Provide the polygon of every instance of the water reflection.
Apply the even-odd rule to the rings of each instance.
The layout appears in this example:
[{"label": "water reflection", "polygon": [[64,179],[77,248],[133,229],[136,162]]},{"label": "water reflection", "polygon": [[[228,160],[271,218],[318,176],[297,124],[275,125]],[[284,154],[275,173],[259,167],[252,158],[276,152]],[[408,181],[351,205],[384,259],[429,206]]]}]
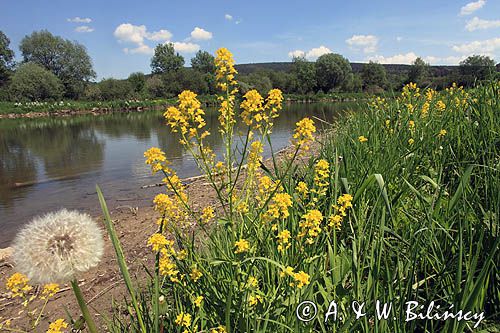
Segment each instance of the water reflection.
[{"label": "water reflection", "polygon": [[[144,165],[143,152],[151,146],[161,146],[181,178],[197,174],[196,164],[178,142],[180,137],[171,133],[165,125],[161,112],[141,113],[117,113],[100,116],[85,116],[69,118],[57,118],[0,120],[0,231],[0,247],[8,245],[16,230],[33,216],[63,207],[98,212],[98,206],[95,194],[95,184],[99,184],[106,192],[111,207],[120,200],[150,200],[149,195],[140,190],[141,185],[157,182],[156,177],[152,177],[148,167]],[[296,122],[305,116],[313,116],[330,121],[347,108],[356,108],[353,104],[338,103],[334,104],[294,104],[285,106],[281,116],[276,120],[272,136],[274,149],[278,150],[287,145]],[[216,153],[222,152],[222,141],[217,131],[217,114],[215,110],[207,110],[206,121],[212,135],[207,139]]]}]

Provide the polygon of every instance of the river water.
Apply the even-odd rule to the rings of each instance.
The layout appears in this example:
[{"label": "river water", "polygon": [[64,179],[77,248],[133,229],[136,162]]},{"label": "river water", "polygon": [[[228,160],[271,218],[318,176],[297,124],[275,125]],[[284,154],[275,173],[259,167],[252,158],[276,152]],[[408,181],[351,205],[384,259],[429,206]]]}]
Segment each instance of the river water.
[{"label": "river water", "polygon": [[[9,245],[19,227],[28,222],[35,216],[60,208],[77,209],[94,215],[100,210],[95,189],[96,183],[102,188],[111,209],[121,205],[145,206],[150,204],[151,197],[145,196],[141,186],[160,182],[160,176],[151,176],[150,167],[144,164],[143,152],[153,146],[162,148],[181,178],[197,175],[198,170],[194,161],[178,142],[180,137],[172,134],[165,123],[161,112],[150,111],[142,113],[116,113],[99,116],[86,116],[28,119],[0,119],[0,248]],[[355,104],[349,103],[286,104],[275,124],[272,135],[273,150],[277,151],[288,145],[296,122],[306,116],[319,118],[330,122],[346,111],[357,108]],[[217,113],[210,109],[205,118],[212,134],[207,140],[216,153],[221,153],[222,143],[216,129],[217,123]],[[270,151],[267,146],[264,154],[269,157]],[[315,121],[318,127],[322,126],[321,122]]]}]

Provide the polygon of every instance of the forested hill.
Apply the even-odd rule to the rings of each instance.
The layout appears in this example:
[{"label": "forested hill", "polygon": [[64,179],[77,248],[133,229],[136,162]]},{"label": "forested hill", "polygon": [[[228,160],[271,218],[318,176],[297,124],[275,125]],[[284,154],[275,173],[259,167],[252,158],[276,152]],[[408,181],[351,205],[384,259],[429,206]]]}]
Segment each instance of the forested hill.
[{"label": "forested hill", "polygon": [[[239,73],[244,74],[249,74],[255,72],[269,70],[289,72],[292,68],[292,62],[271,62],[267,63],[258,63],[240,64],[235,66]],[[388,74],[400,74],[407,73],[411,67],[411,65],[395,64],[382,64],[385,68]],[[430,66],[431,70],[435,76],[443,76],[449,73],[458,68],[458,66],[438,65],[440,66]],[[363,67],[364,63],[351,63],[352,70],[356,73],[361,72]]]}]

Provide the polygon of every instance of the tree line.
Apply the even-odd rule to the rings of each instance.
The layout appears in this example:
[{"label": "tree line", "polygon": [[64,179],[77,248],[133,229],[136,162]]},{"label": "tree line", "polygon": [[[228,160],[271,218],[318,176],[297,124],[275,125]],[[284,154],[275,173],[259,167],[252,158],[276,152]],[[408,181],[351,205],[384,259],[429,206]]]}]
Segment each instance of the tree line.
[{"label": "tree line", "polygon": [[[19,47],[23,59],[17,64],[14,60],[14,51],[9,47],[10,41],[4,33],[0,30],[0,100],[20,101],[34,101],[67,99],[78,100],[112,100],[156,98],[166,98],[175,96],[183,90],[188,89],[200,94],[215,94],[215,76],[214,57],[206,51],[198,51],[190,62],[191,67],[185,67],[185,58],[175,51],[173,44],[169,43],[157,45],[151,60],[151,74],[133,73],[125,80],[107,78],[95,83],[96,74],[86,48],[82,44],[52,35],[48,30],[36,31],[21,40]],[[376,93],[399,90],[406,83],[413,82],[423,87],[429,86],[441,89],[455,82],[465,86],[472,86],[478,81],[500,77],[496,69],[494,60],[486,56],[475,55],[463,60],[457,68],[444,76],[435,76],[430,65],[418,57],[406,72],[388,73],[383,65],[373,62],[363,64],[361,70],[354,71],[349,60],[339,54],[330,53],[321,56],[313,62],[303,58],[294,58],[287,70],[258,69],[248,74],[239,74],[237,78],[240,83],[242,94],[251,89],[256,89],[264,94],[274,86],[289,94],[311,94],[337,92],[363,92]]]}]

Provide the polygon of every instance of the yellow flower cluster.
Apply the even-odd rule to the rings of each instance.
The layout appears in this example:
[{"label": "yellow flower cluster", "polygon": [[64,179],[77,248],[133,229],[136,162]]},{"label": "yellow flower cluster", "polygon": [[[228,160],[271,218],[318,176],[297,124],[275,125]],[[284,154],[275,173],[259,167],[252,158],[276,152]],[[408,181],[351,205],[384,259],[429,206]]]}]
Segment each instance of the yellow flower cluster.
[{"label": "yellow flower cluster", "polygon": [[178,107],[169,107],[164,114],[164,116],[171,128],[173,132],[180,132],[182,136],[181,144],[186,145],[190,143],[194,137],[199,142],[204,138],[209,135],[209,131],[201,130],[207,125],[203,117],[205,113],[201,108],[201,104],[197,98],[197,94],[186,89],[185,91],[178,95],[179,101]]},{"label": "yellow flower cluster", "polygon": [[252,128],[258,130],[262,133],[267,132],[269,133],[271,128],[273,125],[272,119],[277,118],[282,107],[283,96],[281,90],[277,89],[272,89],[268,94],[265,105],[264,104],[263,98],[257,90],[249,90],[243,97],[244,99],[240,106],[242,110],[241,117],[247,126],[252,126]]},{"label": "yellow flower cluster", "polygon": [[234,245],[235,249],[236,248],[234,252],[236,254],[247,252],[250,248],[250,244],[247,240],[243,239],[239,239],[241,240],[236,241]]},{"label": "yellow flower cluster", "polygon": [[172,260],[171,256],[173,249],[171,249],[163,248],[160,253],[159,266],[159,271],[161,275],[166,276],[170,278],[171,282],[175,282],[173,283],[179,282],[179,276],[178,278],[179,271],[177,270],[177,266],[173,260]]},{"label": "yellow flower cluster", "polygon": [[149,165],[151,165],[152,171],[154,173],[158,172],[164,168],[167,162],[165,155],[165,154],[161,149],[156,147],[153,147],[149,149],[143,154],[146,159],[145,163]]},{"label": "yellow flower cluster", "polygon": [[187,328],[189,328],[191,325],[192,318],[191,315],[183,312],[181,312],[181,313],[177,315],[175,322],[177,325],[182,327],[183,326]]},{"label": "yellow flower cluster", "polygon": [[227,331],[224,326],[217,326],[219,327],[210,329],[210,333],[227,333]]},{"label": "yellow flower cluster", "polygon": [[201,304],[204,299],[204,297],[202,296],[198,296],[194,299],[193,304],[197,307],[201,307]]},{"label": "yellow flower cluster", "polygon": [[299,194],[299,198],[304,201],[309,193],[309,189],[306,183],[302,181],[301,181],[296,185],[295,190],[295,192]]},{"label": "yellow flower cluster", "polygon": [[263,145],[261,141],[256,141],[252,142],[247,160],[248,160],[248,170],[249,174],[254,174],[260,165],[261,160],[262,162]]},{"label": "yellow flower cluster", "polygon": [[327,191],[329,185],[330,167],[329,162],[321,158],[314,166],[314,188],[310,191],[320,197],[325,195]]},{"label": "yellow flower cluster", "polygon": [[290,282],[290,286],[295,286],[300,289],[306,285],[310,284],[310,276],[306,273],[304,271],[300,271],[297,273],[295,273],[293,267],[287,266],[285,270],[280,273],[280,277],[292,276],[291,277],[295,280],[292,282]]},{"label": "yellow flower cluster", "polygon": [[[159,233],[154,233],[149,239],[147,243],[147,245],[152,247],[153,252],[158,252],[168,244],[171,242],[167,240],[165,236]],[[173,240],[172,243],[173,245]]]},{"label": "yellow flower cluster", "polygon": [[439,133],[438,132],[438,137],[440,138],[444,138],[442,137],[446,136],[447,132],[445,129],[441,129]]},{"label": "yellow flower cluster", "polygon": [[225,94],[217,97],[220,103],[219,114],[220,132],[229,134],[232,130],[235,121],[234,118],[234,107],[235,97],[238,91],[236,87],[237,83],[235,79],[236,70],[234,67],[234,60],[230,51],[225,48],[221,48],[216,51],[215,65],[216,67],[216,79],[218,88]]},{"label": "yellow flower cluster", "polygon": [[31,287],[28,283],[29,281],[28,277],[21,273],[17,272],[8,278],[8,279],[6,283],[6,287],[9,289],[12,294],[12,297],[23,297],[32,290],[32,285]]},{"label": "yellow flower cluster", "polygon": [[299,223],[300,233],[299,231],[298,237],[301,238],[307,236],[306,243],[310,244],[314,243],[314,239],[321,233],[321,228],[320,226],[323,219],[323,215],[320,211],[316,209],[312,209],[302,216],[302,220]]},{"label": "yellow flower cluster", "polygon": [[52,297],[58,292],[59,292],[60,288],[59,284],[55,283],[52,283],[44,285],[44,287],[40,298],[43,299],[51,298]]},{"label": "yellow flower cluster", "polygon": [[313,135],[316,131],[316,127],[314,125],[314,121],[307,117],[306,117],[296,123],[296,128],[293,135],[293,140],[292,142],[297,148],[300,147],[305,151],[310,150],[310,144],[315,140]]},{"label": "yellow flower cluster", "polygon": [[262,221],[265,222],[270,222],[277,219],[281,218],[285,219],[290,215],[288,210],[293,204],[291,196],[287,193],[276,193],[269,204],[267,210],[264,214]]},{"label": "yellow flower cluster", "polygon": [[366,137],[362,135],[363,136],[359,136],[358,139],[358,141],[361,143],[367,142],[368,141],[368,137],[367,139]]},{"label": "yellow flower cluster", "polygon": [[345,216],[347,216],[347,210],[352,207],[352,201],[353,197],[349,194],[344,194],[337,199],[337,205],[332,206],[336,210],[336,214],[332,214],[329,218],[329,226],[332,227],[337,228],[335,229],[340,230],[342,221]]},{"label": "yellow flower cluster", "polygon": [[215,219],[215,211],[213,207],[210,206],[206,206],[202,211],[201,219],[202,223],[206,224],[210,222],[214,217]]},{"label": "yellow flower cluster", "polygon": [[283,253],[291,246],[290,241],[291,235],[290,231],[286,230],[284,230],[278,233],[277,238],[278,242],[278,246],[277,248],[279,252]]},{"label": "yellow flower cluster", "polygon": [[190,277],[193,282],[197,282],[203,275],[203,274],[198,268],[194,267],[193,267],[190,274]]},{"label": "yellow flower cluster", "polygon": [[249,295],[248,299],[248,303],[251,307],[256,305],[260,302],[261,304],[263,301],[263,297],[259,295]]},{"label": "yellow flower cluster", "polygon": [[47,333],[62,333],[64,329],[68,328],[68,323],[66,323],[64,319],[57,319],[57,320],[51,323],[48,328]]}]

